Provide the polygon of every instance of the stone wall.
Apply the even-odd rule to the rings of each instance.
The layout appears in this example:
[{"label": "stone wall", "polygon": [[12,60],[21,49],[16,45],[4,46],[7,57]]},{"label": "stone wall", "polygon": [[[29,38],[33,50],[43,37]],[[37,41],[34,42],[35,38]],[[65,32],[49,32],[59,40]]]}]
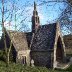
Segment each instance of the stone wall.
[{"label": "stone wall", "polygon": [[41,52],[37,51],[39,52],[31,52],[31,59],[35,60],[34,61],[34,65],[39,66],[43,66],[48,67],[48,68],[52,66],[53,62],[52,64],[51,58],[51,54],[52,52],[45,51]]},{"label": "stone wall", "polygon": [[26,59],[26,64],[29,65],[30,65],[30,50],[24,50],[26,51],[21,50],[23,51],[18,51],[17,56],[17,62],[23,64],[22,60],[23,62],[22,58],[25,57]]}]

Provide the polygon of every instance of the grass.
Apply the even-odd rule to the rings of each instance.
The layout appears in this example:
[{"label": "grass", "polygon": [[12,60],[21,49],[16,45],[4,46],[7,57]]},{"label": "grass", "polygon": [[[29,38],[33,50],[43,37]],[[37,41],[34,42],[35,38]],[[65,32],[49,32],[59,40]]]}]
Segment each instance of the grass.
[{"label": "grass", "polygon": [[20,64],[11,63],[8,67],[6,66],[5,62],[1,61],[0,62],[0,72],[72,72],[72,64],[68,69],[64,70],[58,70],[48,69],[45,67],[34,67],[28,66],[24,66]]},{"label": "grass", "polygon": [[[7,67],[5,62],[0,60],[0,72],[72,72],[72,65],[68,68],[66,70],[56,69],[52,70],[54,69],[48,69],[45,67],[36,67],[26,66],[20,65],[22,64],[10,63],[9,67],[8,65]],[[67,57],[70,57],[68,58],[72,57],[72,54],[67,54]],[[2,56],[1,55],[1,57],[2,57]],[[3,60],[3,59],[2,58],[2,60]]]}]

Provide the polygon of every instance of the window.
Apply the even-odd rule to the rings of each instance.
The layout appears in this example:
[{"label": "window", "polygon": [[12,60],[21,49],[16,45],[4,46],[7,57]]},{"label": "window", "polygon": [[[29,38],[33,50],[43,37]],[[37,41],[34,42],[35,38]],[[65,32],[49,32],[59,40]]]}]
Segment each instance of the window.
[{"label": "window", "polygon": [[25,66],[26,62],[26,56],[22,56],[22,64],[24,64]]}]

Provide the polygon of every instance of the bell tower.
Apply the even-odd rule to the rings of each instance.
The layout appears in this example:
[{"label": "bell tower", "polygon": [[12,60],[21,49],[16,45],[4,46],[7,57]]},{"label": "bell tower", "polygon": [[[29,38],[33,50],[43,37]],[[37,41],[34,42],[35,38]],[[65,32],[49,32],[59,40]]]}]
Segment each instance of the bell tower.
[{"label": "bell tower", "polygon": [[38,14],[36,7],[36,3],[34,1],[34,7],[32,19],[32,31],[34,34],[37,30],[40,24],[40,22]]}]

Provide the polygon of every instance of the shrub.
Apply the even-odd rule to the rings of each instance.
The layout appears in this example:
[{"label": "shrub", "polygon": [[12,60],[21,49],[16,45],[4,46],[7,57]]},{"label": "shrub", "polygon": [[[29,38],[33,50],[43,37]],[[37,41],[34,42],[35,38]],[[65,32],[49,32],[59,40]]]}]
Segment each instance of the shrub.
[{"label": "shrub", "polygon": [[0,62],[0,72],[72,72],[72,64],[68,69],[64,70],[58,70],[48,69],[45,67],[37,67],[25,66],[20,64],[10,63],[8,67],[7,67],[5,62],[1,61]]},{"label": "shrub", "polygon": [[0,50],[0,60],[5,61],[6,55],[5,56],[5,51],[4,50]]}]

